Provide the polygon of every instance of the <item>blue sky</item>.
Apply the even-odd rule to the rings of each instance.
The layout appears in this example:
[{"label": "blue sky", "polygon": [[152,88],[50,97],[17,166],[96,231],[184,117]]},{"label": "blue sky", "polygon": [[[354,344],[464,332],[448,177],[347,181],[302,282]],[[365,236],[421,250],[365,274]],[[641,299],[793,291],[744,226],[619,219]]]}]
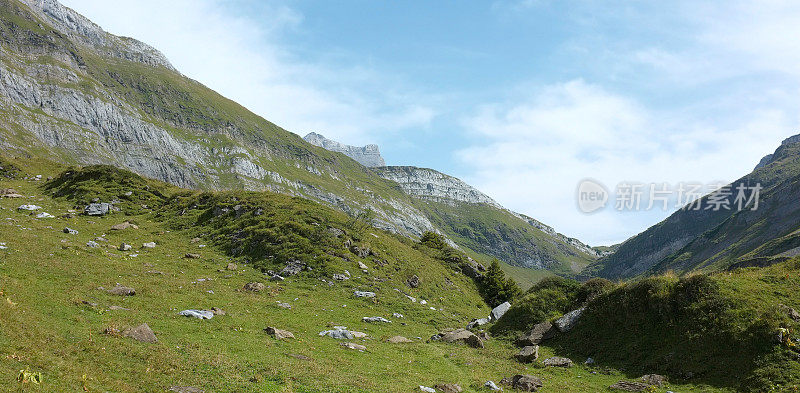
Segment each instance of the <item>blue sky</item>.
[{"label": "blue sky", "polygon": [[664,218],[669,212],[618,213],[610,209],[587,217],[575,208],[575,190],[580,179],[595,178],[611,188],[623,181],[670,183],[731,181],[749,172],[762,156],[773,151],[783,138],[800,132],[800,4],[791,1],[625,2],[612,6],[591,1],[566,2],[541,0],[473,1],[291,1],[139,0],[133,1],[63,0],[68,5],[115,34],[132,36],[161,49],[179,70],[299,135],[314,131],[348,144],[379,143],[388,164],[430,167],[462,178],[513,210],[525,213],[593,245],[622,241]]}]

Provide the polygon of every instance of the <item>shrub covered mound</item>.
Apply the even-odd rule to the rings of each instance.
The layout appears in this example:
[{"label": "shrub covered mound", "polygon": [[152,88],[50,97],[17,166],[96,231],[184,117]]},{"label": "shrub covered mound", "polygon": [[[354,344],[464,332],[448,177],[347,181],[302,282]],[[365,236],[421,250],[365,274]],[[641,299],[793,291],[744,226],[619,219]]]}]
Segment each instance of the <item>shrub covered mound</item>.
[{"label": "shrub covered mound", "polygon": [[793,333],[799,324],[789,318],[785,302],[800,307],[798,262],[766,269],[750,269],[732,274],[700,275],[681,278],[660,276],[622,285],[590,302],[581,320],[571,332],[547,343],[577,359],[591,357],[600,362],[635,374],[658,373],[669,375],[675,382],[688,380],[752,391],[782,390],[800,384],[800,365],[794,337],[779,344],[776,338],[781,328]]},{"label": "shrub covered mound", "polygon": [[107,165],[94,165],[81,168],[71,167],[45,185],[45,189],[55,197],[63,197],[79,205],[86,205],[94,201],[113,203],[117,207],[126,214],[137,214],[161,206],[166,200],[169,194],[178,189],[170,185],[156,180],[146,179],[132,172]]}]

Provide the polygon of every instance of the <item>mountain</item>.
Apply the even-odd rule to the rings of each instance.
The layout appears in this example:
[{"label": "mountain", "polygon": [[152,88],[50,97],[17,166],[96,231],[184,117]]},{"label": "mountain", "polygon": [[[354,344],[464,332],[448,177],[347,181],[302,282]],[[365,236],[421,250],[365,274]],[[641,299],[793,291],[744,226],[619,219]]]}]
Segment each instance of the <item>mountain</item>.
[{"label": "mountain", "polygon": [[[403,186],[341,153],[321,148],[272,123],[177,71],[159,51],[132,38],[114,36],[74,11],[53,0],[0,0],[0,144],[5,154],[25,158],[41,158],[67,164],[108,164],[182,187],[194,189],[272,191],[317,201],[354,217],[367,218],[372,226],[414,238],[431,231],[445,234],[457,246],[488,256],[495,256],[513,264],[574,273],[594,258],[572,243],[546,233],[498,207],[472,203],[465,208],[425,200],[405,192]],[[337,146],[352,154],[359,149]],[[325,146],[321,136],[311,138]],[[373,150],[367,145],[363,157]]]},{"label": "mountain", "polygon": [[759,205],[757,209],[707,210],[710,198],[714,198],[714,194],[703,197],[700,210],[681,209],[660,223],[621,244],[615,252],[591,265],[583,274],[587,276],[592,275],[614,279],[622,279],[668,271],[683,273],[695,271],[710,271],[744,266],[770,264],[796,254],[800,251],[800,205],[795,201],[800,200],[800,135],[785,140],[774,153],[764,158],[753,172],[732,183],[730,195],[719,194],[720,199],[736,207],[737,186],[742,185],[749,187],[761,185]]},{"label": "mountain", "polygon": [[355,160],[365,167],[378,167],[386,165],[377,145],[371,144],[361,147],[346,145],[326,138],[320,134],[312,132],[306,135],[303,139],[312,144],[323,148],[327,150],[341,153]]}]

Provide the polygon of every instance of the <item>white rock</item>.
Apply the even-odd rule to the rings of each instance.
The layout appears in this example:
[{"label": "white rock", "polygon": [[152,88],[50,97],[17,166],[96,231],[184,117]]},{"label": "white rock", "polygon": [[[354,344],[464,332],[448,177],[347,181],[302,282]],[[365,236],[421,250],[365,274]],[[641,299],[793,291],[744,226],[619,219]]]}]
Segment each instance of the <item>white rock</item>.
[{"label": "white rock", "polygon": [[212,319],[214,315],[213,311],[204,310],[200,310],[191,309],[187,310],[184,310],[178,313],[179,315],[201,319]]},{"label": "white rock", "polygon": [[502,390],[501,388],[496,385],[493,381],[487,381],[484,385],[484,386],[493,391],[498,391]]},{"label": "white rock", "polygon": [[494,308],[491,312],[489,318],[492,321],[496,321],[500,319],[511,307],[511,305],[509,302],[505,302],[500,305]]},{"label": "white rock", "polygon": [[37,214],[36,218],[42,219],[43,218],[53,218],[55,217],[51,214],[44,212],[40,212],[42,213]]},{"label": "white rock", "polygon": [[432,388],[420,385],[419,388],[420,391],[431,393],[436,393],[436,390]]},{"label": "white rock", "polygon": [[33,211],[41,209],[41,207],[36,205],[29,204],[25,204],[18,207],[18,211],[19,210]]},{"label": "white rock", "polygon": [[581,308],[576,310],[571,311],[555,321],[554,324],[559,331],[563,333],[571,330],[575,325],[581,316],[585,309],[586,308]]}]

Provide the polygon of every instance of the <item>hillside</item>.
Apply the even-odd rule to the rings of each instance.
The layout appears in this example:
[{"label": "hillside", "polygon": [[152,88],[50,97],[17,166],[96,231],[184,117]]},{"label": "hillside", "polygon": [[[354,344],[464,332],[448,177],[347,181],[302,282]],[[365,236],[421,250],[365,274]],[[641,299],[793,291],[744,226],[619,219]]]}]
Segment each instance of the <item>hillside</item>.
[{"label": "hillside", "polygon": [[[485,391],[484,384],[518,374],[534,374],[544,381],[540,392],[597,391],[633,375],[582,365],[563,369],[514,361],[516,350],[509,340],[485,338],[481,348],[427,339],[432,335],[458,327],[489,312],[477,283],[453,263],[453,249],[443,258],[434,248],[374,228],[315,202],[273,193],[189,191],[105,166],[67,169],[47,161],[0,159],[0,187],[8,197],[0,197],[0,374],[0,385],[27,392],[112,391],[116,392],[197,391],[212,392],[268,391],[283,392],[408,392],[422,385],[459,384],[465,392]],[[318,333],[343,325],[367,336],[341,341]],[[99,216],[83,215],[85,205],[94,201],[113,202],[109,213]],[[669,385],[684,392],[725,391],[724,387],[705,388],[690,381]],[[211,319],[203,320],[177,315],[186,309],[215,310]],[[139,342],[148,338],[128,329],[145,323],[154,332],[155,343]],[[263,329],[273,327],[291,332],[294,339],[276,339]],[[15,381],[20,371],[39,376],[39,383]],[[304,266],[295,276],[285,271],[297,261]],[[543,359],[558,353],[544,345],[539,352]],[[366,322],[363,317],[382,317],[392,322]],[[410,342],[386,342],[399,334]],[[356,291],[373,292],[374,298],[356,296]],[[34,204],[40,208],[30,212],[18,207]],[[282,280],[273,279],[270,271],[284,275]]]},{"label": "hillside", "polygon": [[[87,19],[53,0],[0,0],[0,137],[0,145],[7,154],[20,157],[44,158],[67,164],[109,164],[182,187],[209,190],[271,191],[315,200],[355,217],[369,217],[373,226],[415,238],[427,231],[452,232],[444,219],[431,220],[429,208],[407,194],[396,183],[385,179],[345,155],[316,146],[264,119],[175,70],[157,50],[133,39],[111,35]],[[459,238],[450,239],[458,245],[477,252],[493,251],[487,255],[514,257],[493,244]],[[561,259],[560,255],[549,255],[553,247],[528,249],[527,254],[540,254],[545,259]],[[582,252],[556,238],[545,240],[572,253]],[[525,265],[518,257],[505,262]]]},{"label": "hillside", "polygon": [[[598,261],[584,272],[585,276],[597,276],[616,279],[669,271],[684,273],[697,270],[720,270],[735,265],[764,264],[776,257],[786,257],[795,255],[793,249],[799,246],[793,233],[800,228],[800,212],[795,202],[799,196],[798,183],[800,172],[800,144],[794,137],[788,139],[771,155],[751,173],[732,183],[732,195],[722,198],[735,207],[736,185],[762,185],[758,210],[728,210],[679,210],[665,220],[621,244],[613,254]],[[709,195],[701,201],[706,207]]]}]

